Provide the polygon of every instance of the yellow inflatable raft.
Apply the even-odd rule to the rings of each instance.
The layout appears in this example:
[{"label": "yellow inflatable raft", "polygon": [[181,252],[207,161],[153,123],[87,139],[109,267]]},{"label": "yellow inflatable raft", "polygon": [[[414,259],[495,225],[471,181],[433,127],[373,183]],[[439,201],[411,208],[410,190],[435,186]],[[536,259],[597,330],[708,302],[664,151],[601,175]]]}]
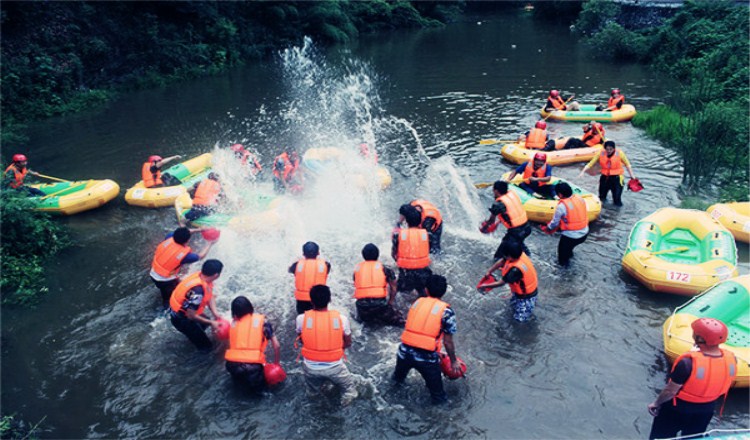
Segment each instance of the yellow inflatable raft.
[{"label": "yellow inflatable raft", "polygon": [[303,157],[302,166],[309,172],[314,175],[319,175],[329,169],[338,165],[343,167],[339,169],[346,170],[354,169],[352,176],[356,185],[361,188],[366,187],[370,176],[374,173],[377,182],[379,182],[381,189],[385,189],[391,185],[392,178],[389,172],[385,167],[378,165],[371,165],[355,153],[338,148],[332,147],[326,148],[313,148],[306,151]]},{"label": "yellow inflatable raft", "polygon": [[591,121],[606,122],[624,122],[629,121],[636,115],[636,110],[634,106],[629,104],[624,104],[621,109],[610,111],[596,111],[597,106],[592,104],[581,105],[579,111],[569,111],[555,110],[551,112],[547,112],[543,107],[540,112],[542,117],[560,121],[568,121],[587,122]]},{"label": "yellow inflatable raft", "polygon": [[142,180],[137,183],[126,192],[125,199],[128,204],[141,207],[154,208],[172,206],[176,198],[187,191],[196,182],[202,179],[212,166],[212,157],[211,153],[206,153],[171,167],[162,173],[168,174],[180,180],[181,184],[172,186],[153,188],[145,188]]},{"label": "yellow inflatable raft", "polygon": [[700,318],[713,318],[722,321],[728,328],[728,334],[727,341],[720,345],[722,349],[730,351],[736,356],[738,365],[736,379],[733,386],[747,388],[750,384],[750,333],[750,275],[745,275],[720,283],[676,309],[663,325],[663,336],[665,353],[672,363],[679,356],[691,350],[694,344],[691,326],[692,322]]},{"label": "yellow inflatable raft", "polygon": [[707,213],[702,211],[672,208],[662,208],[636,223],[631,231],[627,248],[622,260],[623,269],[651,290],[684,295],[696,295],[717,283],[737,275],[736,264],[736,245],[730,233]]},{"label": "yellow inflatable raft", "polygon": [[64,215],[70,215],[100,207],[113,199],[119,194],[120,188],[116,182],[108,180],[69,181],[49,184],[35,184],[29,185],[42,191],[47,195],[29,199],[35,204],[35,210]]},{"label": "yellow inflatable raft", "polygon": [[[565,149],[550,151],[543,151],[547,156],[547,164],[554,166],[589,161],[603,148],[601,143],[592,147],[569,149]],[[528,149],[521,143],[504,144],[501,150],[501,155],[507,160],[515,164],[521,164],[532,160],[534,155],[543,150],[535,149]],[[556,141],[565,143],[567,138]]]},{"label": "yellow inflatable raft", "polygon": [[[530,221],[541,223],[547,223],[551,221],[558,203],[557,199],[552,200],[536,198],[523,189],[519,187],[523,180],[521,175],[517,175],[513,180],[509,182],[509,189],[514,191],[518,195]],[[598,218],[601,211],[601,202],[597,196],[563,179],[557,177],[553,177],[549,184],[554,185],[560,182],[565,182],[569,184],[573,190],[573,194],[580,196],[584,201],[586,205],[589,222],[595,221]],[[511,173],[506,173],[501,177],[502,181],[507,179]]]},{"label": "yellow inflatable raft", "polygon": [[[243,213],[226,213],[218,212],[197,219],[190,224],[200,227],[222,227],[227,226],[233,229],[249,232],[267,231],[277,227],[281,220],[277,208],[282,198],[275,195],[270,196],[256,193],[243,197]],[[185,222],[185,215],[192,207],[192,201],[188,192],[177,197],[174,204],[178,221]]]},{"label": "yellow inflatable raft", "polygon": [[709,207],[707,211],[713,218],[717,220],[725,227],[729,230],[736,240],[746,243],[750,243],[750,202],[736,202],[732,203],[715,204]]}]

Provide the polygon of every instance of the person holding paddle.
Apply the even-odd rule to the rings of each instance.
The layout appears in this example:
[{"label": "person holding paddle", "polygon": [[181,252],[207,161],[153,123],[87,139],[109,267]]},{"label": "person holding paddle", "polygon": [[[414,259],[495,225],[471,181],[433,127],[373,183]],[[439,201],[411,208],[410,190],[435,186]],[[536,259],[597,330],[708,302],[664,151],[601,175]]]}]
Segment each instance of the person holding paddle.
[{"label": "person holding paddle", "polygon": [[552,167],[546,163],[547,159],[547,154],[539,152],[535,154],[533,160],[525,163],[516,168],[509,176],[506,181],[510,183],[517,174],[523,175],[523,182],[518,186],[533,196],[535,192],[547,199],[554,199],[555,195],[553,189],[549,184],[552,174]]},{"label": "person holding paddle", "polygon": [[625,96],[621,94],[619,89],[613,89],[611,92],[611,96],[608,101],[607,108],[604,108],[600,105],[596,107],[596,111],[612,111],[621,109],[624,103]]},{"label": "person holding paddle", "polygon": [[615,206],[622,206],[621,197],[624,186],[624,170],[627,169],[631,179],[636,179],[628,159],[625,154],[621,149],[617,149],[614,141],[609,140],[604,143],[604,149],[599,151],[585,166],[579,174],[581,176],[596,163],[600,164],[601,174],[599,184],[599,197],[602,202],[606,200],[608,192],[612,192],[613,201]]},{"label": "person holding paddle", "polygon": [[45,193],[36,188],[30,187],[24,184],[25,175],[30,174],[36,176],[40,176],[38,173],[31,170],[27,167],[28,162],[26,156],[22,154],[15,154],[12,159],[13,161],[6,169],[4,173],[2,185],[3,188],[11,188],[20,191],[26,191],[29,196],[45,196]]},{"label": "person holding paddle", "polygon": [[556,110],[565,111],[576,111],[580,110],[580,104],[576,101],[570,102],[574,97],[576,95],[572,95],[568,100],[564,101],[563,100],[558,90],[550,90],[544,110],[547,112],[551,112]]}]

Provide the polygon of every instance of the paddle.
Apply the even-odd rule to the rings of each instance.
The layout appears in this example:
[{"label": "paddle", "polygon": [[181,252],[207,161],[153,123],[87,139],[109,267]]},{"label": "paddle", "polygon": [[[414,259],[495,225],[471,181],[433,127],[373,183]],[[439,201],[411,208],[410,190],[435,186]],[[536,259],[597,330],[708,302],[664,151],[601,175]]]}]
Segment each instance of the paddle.
[{"label": "paddle", "polygon": [[69,187],[67,187],[49,194],[44,196],[40,198],[40,200],[44,200],[51,197],[55,196],[71,188]]},{"label": "paddle", "polygon": [[678,247],[669,249],[660,250],[662,251],[653,252],[649,255],[657,255],[670,253],[674,253],[683,252],[689,250],[689,247],[685,246],[680,246],[682,247]]},{"label": "paddle", "polygon": [[494,185],[494,182],[484,182],[480,183],[476,183],[474,184],[475,188],[482,189],[489,187]]},{"label": "paddle", "polygon": [[[546,117],[543,118],[543,121],[545,121],[558,109],[555,109],[550,112],[549,113]],[[571,97],[566,101],[565,101],[564,105],[565,105],[573,99],[575,95],[571,95]]]},{"label": "paddle", "polygon": [[51,180],[62,182],[69,182],[71,181],[55,177],[42,174],[38,173],[35,172],[36,177],[37,176]]}]

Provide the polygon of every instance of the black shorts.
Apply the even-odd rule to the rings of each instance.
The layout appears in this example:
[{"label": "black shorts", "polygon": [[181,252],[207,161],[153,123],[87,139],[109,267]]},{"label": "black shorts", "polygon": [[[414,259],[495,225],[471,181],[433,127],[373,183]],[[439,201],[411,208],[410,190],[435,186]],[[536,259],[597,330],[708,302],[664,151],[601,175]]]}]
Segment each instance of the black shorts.
[{"label": "black shorts", "polygon": [[412,290],[416,290],[421,297],[426,295],[424,290],[426,285],[427,280],[432,274],[432,270],[428,267],[421,269],[405,269],[399,268],[399,273],[397,283],[397,289],[401,292],[409,292]]}]

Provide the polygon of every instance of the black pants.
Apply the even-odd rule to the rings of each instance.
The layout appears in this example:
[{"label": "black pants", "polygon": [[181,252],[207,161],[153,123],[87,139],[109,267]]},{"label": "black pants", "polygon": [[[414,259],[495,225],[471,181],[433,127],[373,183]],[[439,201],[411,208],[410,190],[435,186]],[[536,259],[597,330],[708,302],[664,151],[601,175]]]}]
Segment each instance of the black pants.
[{"label": "black pants", "polygon": [[[513,228],[508,229],[505,235],[501,241],[501,246],[503,242],[509,239],[514,240],[521,244],[523,250],[528,257],[532,254],[526,245],[525,246],[524,240],[531,234],[532,228],[528,222],[524,224]],[[500,247],[499,245],[493,257],[495,261],[503,257],[500,251]]]},{"label": "black pants", "polygon": [[362,322],[376,324],[380,323],[390,325],[403,326],[405,321],[401,313],[388,303],[386,299],[362,299],[355,302],[358,317]]},{"label": "black pants", "polygon": [[709,412],[689,412],[681,411],[673,405],[671,400],[661,405],[658,416],[654,418],[650,434],[648,439],[667,438],[677,437],[681,430],[681,436],[688,436],[698,434],[705,432],[710,422],[713,415],[713,409]]},{"label": "black pants", "polygon": [[419,361],[408,355],[405,360],[398,356],[393,378],[397,383],[402,383],[412,368],[416,369],[423,378],[428,389],[431,395],[432,403],[437,404],[447,402],[447,395],[444,390],[443,386],[441,369],[439,363],[435,362],[427,362]]},{"label": "black pants", "polygon": [[296,308],[297,314],[302,314],[307,311],[313,309],[313,306],[311,301],[303,301],[297,300],[296,303]]},{"label": "black pants", "polygon": [[580,139],[579,138],[571,137],[566,143],[564,147],[564,149],[586,148],[589,147],[587,144]]},{"label": "black pants", "polygon": [[580,244],[586,241],[588,233],[580,238],[576,239],[570,238],[562,234],[558,246],[558,261],[560,265],[567,266],[569,262],[573,255],[573,249]]},{"label": "black pants", "polygon": [[412,290],[416,290],[421,298],[422,297],[426,296],[425,287],[427,280],[432,274],[432,270],[429,267],[421,269],[405,269],[399,268],[399,273],[397,283],[397,290],[400,292],[409,292]]},{"label": "black pants", "polygon": [[177,178],[167,173],[163,173],[162,176],[162,181],[164,186],[173,186],[180,185],[181,181]]},{"label": "black pants", "polygon": [[180,280],[176,278],[176,279],[168,281],[160,281],[156,280],[152,277],[153,282],[160,291],[162,299],[163,306],[168,306],[170,299],[172,293],[178,284],[179,284]]},{"label": "black pants", "polygon": [[170,318],[172,323],[175,328],[182,333],[187,336],[190,341],[199,349],[205,351],[209,351],[212,347],[212,343],[206,334],[205,330],[208,326],[200,322],[189,319],[182,313],[178,313],[170,312]]},{"label": "black pants", "polygon": [[193,207],[185,214],[185,218],[189,221],[193,221],[205,216],[212,214],[214,211],[213,207],[202,205],[193,205]]},{"label": "black pants", "polygon": [[606,199],[607,194],[610,190],[612,192],[613,202],[616,206],[622,206],[621,196],[623,191],[624,186],[620,175],[610,176],[601,175],[599,185],[599,198],[603,203]]},{"label": "black pants", "polygon": [[265,381],[263,365],[258,363],[245,363],[230,361],[226,361],[225,368],[231,374],[233,381],[237,387],[241,388],[245,391],[250,392],[256,392],[262,390],[266,383]]},{"label": "black pants", "polygon": [[541,186],[534,182],[530,184],[522,183],[518,186],[530,194],[537,193],[541,195],[547,199],[554,199],[555,195],[553,185],[543,185]]},{"label": "black pants", "polygon": [[441,223],[439,227],[433,232],[428,230],[428,236],[430,253],[439,253],[441,250],[441,237],[443,229],[443,224]]}]

